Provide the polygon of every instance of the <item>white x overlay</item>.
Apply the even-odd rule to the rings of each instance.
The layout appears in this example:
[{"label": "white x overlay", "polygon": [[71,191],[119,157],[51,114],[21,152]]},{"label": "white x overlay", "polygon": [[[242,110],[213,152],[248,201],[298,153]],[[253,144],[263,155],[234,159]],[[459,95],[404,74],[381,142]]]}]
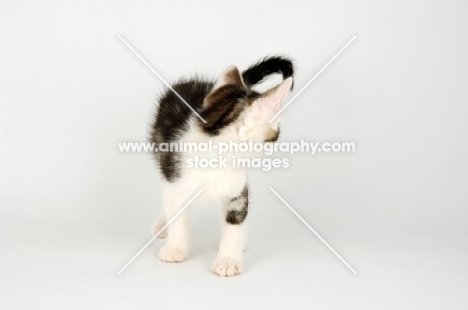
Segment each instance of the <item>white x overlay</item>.
[{"label": "white x overlay", "polygon": [[[303,87],[273,116],[268,123],[270,123],[290,105],[322,72],[353,42],[357,38],[355,36],[345,44]],[[137,252],[117,274],[120,275],[164,230],[198,197],[205,188],[204,186],[200,191],[195,194],[160,230]],[[191,107],[189,103],[176,92],[170,84],[165,81],[159,73],[152,68],[149,64],[133,47],[129,45],[125,39],[124,40],[119,34],[118,37],[142,62],[167,86],[178,98],[182,100],[189,109],[197,115],[199,119],[206,123],[206,121]],[[331,252],[337,256],[354,274],[358,274],[322,237],[285,201],[272,187],[271,187],[269,188],[294,214],[315,234],[318,239],[328,247]]]}]

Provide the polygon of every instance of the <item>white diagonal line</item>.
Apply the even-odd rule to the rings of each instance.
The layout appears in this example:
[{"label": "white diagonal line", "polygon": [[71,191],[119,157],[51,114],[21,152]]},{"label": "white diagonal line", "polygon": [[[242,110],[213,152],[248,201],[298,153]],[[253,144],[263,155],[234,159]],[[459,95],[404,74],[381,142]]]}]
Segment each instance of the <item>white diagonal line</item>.
[{"label": "white diagonal line", "polygon": [[188,107],[188,108],[192,110],[192,112],[196,114],[197,117],[205,123],[207,122],[190,106],[190,105],[187,101],[176,92],[170,84],[166,82],[158,72],[154,70],[144,58],[131,46],[127,43],[125,39],[123,39],[119,34],[118,37],[136,56],[154,73],[171,91]]},{"label": "white diagonal line", "polygon": [[276,113],[270,120],[268,123],[270,123],[283,111],[287,108],[289,104],[291,104],[293,100],[303,92],[322,72],[324,70],[345,50],[356,38],[356,36],[354,36],[351,40],[346,43],[335,56],[331,59],[327,63],[320,71],[315,74],[309,82],[305,85],[283,106],[281,110]]},{"label": "white diagonal line", "polygon": [[136,253],[133,257],[117,274],[118,275],[124,271],[128,266],[130,264],[153,242],[155,238],[175,220],[199,195],[206,187],[204,187],[190,199],[173,217],[157,232],[143,248]]},{"label": "white diagonal line", "polygon": [[322,237],[304,220],[287,202],[271,187],[268,188],[288,207],[305,225],[323,242],[340,260],[355,274],[357,274],[357,272],[339,255]]}]

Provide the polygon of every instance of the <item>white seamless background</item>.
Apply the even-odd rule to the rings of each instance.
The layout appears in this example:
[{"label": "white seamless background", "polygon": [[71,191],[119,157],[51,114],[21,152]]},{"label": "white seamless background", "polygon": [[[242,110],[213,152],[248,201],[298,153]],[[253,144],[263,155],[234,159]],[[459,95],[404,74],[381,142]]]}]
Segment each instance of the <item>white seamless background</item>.
[{"label": "white seamless background", "polygon": [[[204,2],[174,1],[81,1],[73,3],[51,0],[43,1],[3,1],[0,12],[0,309],[345,309],[467,309],[468,244],[467,240],[468,170],[468,59],[468,3],[464,1],[300,1],[276,2],[266,1]],[[150,238],[149,227],[161,209],[159,175],[151,154],[120,153],[116,144],[121,141],[145,141],[157,96],[165,87],[118,38],[119,33],[169,82],[196,72],[214,76],[233,63],[242,69],[266,55],[286,54],[296,59],[296,92],[355,34],[358,38],[283,112],[280,141],[354,141],[358,147],[355,153],[297,154],[288,169],[254,170],[250,176],[251,200],[249,246],[245,254],[245,272],[240,276],[223,280],[210,273],[221,221],[219,205],[192,210],[193,247],[189,259],[181,264],[165,264],[156,259],[161,240],[157,240],[118,277],[116,273]],[[359,272],[353,275],[267,188],[271,186]]]}]

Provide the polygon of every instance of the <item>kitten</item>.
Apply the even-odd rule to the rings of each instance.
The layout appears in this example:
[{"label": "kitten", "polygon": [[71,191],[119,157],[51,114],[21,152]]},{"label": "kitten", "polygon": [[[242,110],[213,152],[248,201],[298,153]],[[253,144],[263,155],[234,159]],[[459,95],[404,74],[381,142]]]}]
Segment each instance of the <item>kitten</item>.
[{"label": "kitten", "polygon": [[[224,141],[234,141],[275,142],[279,135],[279,116],[271,123],[267,123],[280,109],[283,102],[292,87],[293,65],[289,59],[282,57],[269,57],[260,61],[241,73],[233,66],[227,68],[215,82],[199,79],[181,80],[172,87],[207,123],[202,122],[170,89],[159,99],[159,107],[151,131],[150,142],[157,144],[174,142],[206,142],[210,139],[214,145]],[[247,182],[247,169],[235,168],[187,168],[186,160],[195,156],[202,158],[218,157],[218,153],[212,154],[208,153],[166,152],[156,152],[156,157],[162,176],[162,189],[164,210],[153,225],[151,230],[154,236],[202,187],[207,187],[193,203],[222,203],[224,215],[224,227],[219,246],[219,252],[211,271],[221,276],[233,276],[242,272],[242,260],[246,239],[246,218],[248,213],[249,193]],[[167,242],[160,250],[159,255],[160,259],[167,262],[180,262],[186,259],[189,251],[189,209],[179,215],[158,237],[167,238]],[[283,83],[264,93],[256,92],[251,88],[275,72],[283,75]],[[232,152],[222,155],[231,161],[233,156],[242,155]]]}]

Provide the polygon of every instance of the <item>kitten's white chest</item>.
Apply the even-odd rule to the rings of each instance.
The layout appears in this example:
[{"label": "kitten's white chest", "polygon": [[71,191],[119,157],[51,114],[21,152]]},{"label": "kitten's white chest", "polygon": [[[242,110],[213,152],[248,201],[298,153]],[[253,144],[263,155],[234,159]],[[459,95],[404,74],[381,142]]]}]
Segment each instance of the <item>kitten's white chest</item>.
[{"label": "kitten's white chest", "polygon": [[[200,187],[206,187],[203,194],[208,200],[216,200],[220,198],[229,198],[236,197],[241,193],[245,186],[247,179],[247,169],[243,168],[234,168],[232,160],[234,153],[228,152],[220,154],[216,147],[220,141],[225,141],[228,139],[219,138],[213,138],[212,143],[215,147],[211,151],[205,152],[187,152],[183,154],[182,167],[182,180],[188,184]],[[192,124],[190,132],[188,131],[183,140],[193,142],[207,142],[206,135],[200,132],[195,124]],[[186,164],[189,159],[193,159],[196,157],[200,160],[204,159],[209,160],[213,159],[217,160],[217,167],[211,167],[199,168],[201,166],[189,168]],[[224,160],[224,165],[221,164],[221,160]],[[231,129],[233,133],[237,131]]]},{"label": "kitten's white chest", "polygon": [[204,196],[209,199],[214,199],[234,197],[238,196],[242,191],[247,180],[247,173],[246,169],[226,168],[199,168],[191,169],[187,168],[184,172],[185,176],[185,181],[187,182],[199,184],[200,187],[205,187]]},{"label": "kitten's white chest", "polygon": [[222,197],[234,197],[238,196],[243,189],[245,185],[247,177],[246,170],[242,169],[222,169],[220,170],[213,170],[208,172],[207,181],[207,185],[210,184],[212,188],[212,192],[211,195],[215,196],[219,195]]}]

